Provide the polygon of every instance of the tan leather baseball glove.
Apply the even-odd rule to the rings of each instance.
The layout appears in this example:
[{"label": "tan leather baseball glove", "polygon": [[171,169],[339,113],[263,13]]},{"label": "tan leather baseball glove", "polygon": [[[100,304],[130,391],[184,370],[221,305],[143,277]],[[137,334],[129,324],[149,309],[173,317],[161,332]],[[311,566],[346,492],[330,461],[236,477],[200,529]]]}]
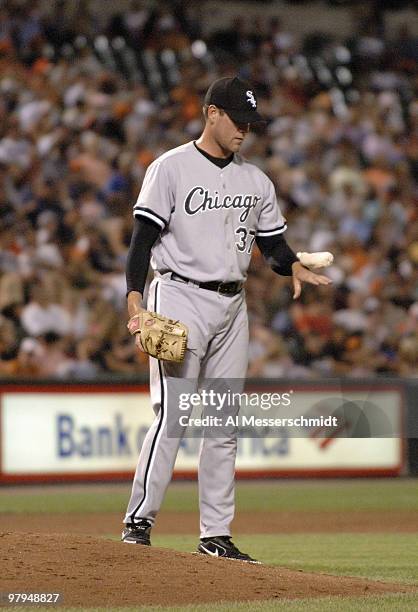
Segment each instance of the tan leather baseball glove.
[{"label": "tan leather baseball glove", "polygon": [[129,332],[133,335],[140,334],[140,342],[144,352],[158,359],[177,362],[182,362],[184,358],[187,345],[188,329],[184,324],[179,321],[173,320],[154,312],[146,311],[142,311],[130,318],[127,325]]}]

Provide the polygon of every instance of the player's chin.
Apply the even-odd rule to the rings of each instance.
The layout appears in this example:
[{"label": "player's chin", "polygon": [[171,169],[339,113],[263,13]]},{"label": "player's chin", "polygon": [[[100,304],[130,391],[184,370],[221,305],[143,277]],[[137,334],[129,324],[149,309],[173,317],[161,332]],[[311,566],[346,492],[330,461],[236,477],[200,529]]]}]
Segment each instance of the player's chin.
[{"label": "player's chin", "polygon": [[237,152],[241,148],[243,141],[243,139],[241,139],[235,138],[231,143],[230,148],[232,152]]}]

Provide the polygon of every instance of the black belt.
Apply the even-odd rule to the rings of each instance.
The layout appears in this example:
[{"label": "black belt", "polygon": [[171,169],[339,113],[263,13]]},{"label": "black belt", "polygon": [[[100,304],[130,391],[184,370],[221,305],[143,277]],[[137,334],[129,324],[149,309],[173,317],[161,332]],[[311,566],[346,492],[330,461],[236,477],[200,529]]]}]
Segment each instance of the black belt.
[{"label": "black belt", "polygon": [[216,281],[202,282],[197,282],[182,276],[176,273],[171,273],[171,279],[177,281],[187,283],[191,283],[197,287],[220,293],[222,295],[228,295],[232,296],[238,294],[242,289],[243,283],[238,281],[234,282],[220,282]]}]

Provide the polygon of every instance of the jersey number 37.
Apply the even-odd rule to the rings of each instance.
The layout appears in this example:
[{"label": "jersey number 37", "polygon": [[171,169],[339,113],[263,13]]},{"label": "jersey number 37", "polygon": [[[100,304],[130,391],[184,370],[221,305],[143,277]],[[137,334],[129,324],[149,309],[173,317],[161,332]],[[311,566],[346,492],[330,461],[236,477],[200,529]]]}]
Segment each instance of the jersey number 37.
[{"label": "jersey number 37", "polygon": [[249,230],[243,226],[239,226],[235,231],[235,235],[236,233],[238,239],[235,244],[236,244],[237,248],[240,252],[245,252],[250,255],[252,249],[256,235],[256,230]]}]

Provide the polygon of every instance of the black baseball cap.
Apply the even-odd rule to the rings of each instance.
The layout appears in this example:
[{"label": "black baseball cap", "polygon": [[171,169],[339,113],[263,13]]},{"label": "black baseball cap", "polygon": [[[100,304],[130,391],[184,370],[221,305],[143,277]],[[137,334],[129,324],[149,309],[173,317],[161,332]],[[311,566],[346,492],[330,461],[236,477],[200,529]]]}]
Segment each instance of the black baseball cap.
[{"label": "black baseball cap", "polygon": [[224,77],[213,82],[210,86],[205,96],[204,102],[205,106],[214,105],[224,110],[233,121],[237,123],[255,123],[264,121],[257,111],[257,101],[254,91],[249,83],[237,77]]}]

